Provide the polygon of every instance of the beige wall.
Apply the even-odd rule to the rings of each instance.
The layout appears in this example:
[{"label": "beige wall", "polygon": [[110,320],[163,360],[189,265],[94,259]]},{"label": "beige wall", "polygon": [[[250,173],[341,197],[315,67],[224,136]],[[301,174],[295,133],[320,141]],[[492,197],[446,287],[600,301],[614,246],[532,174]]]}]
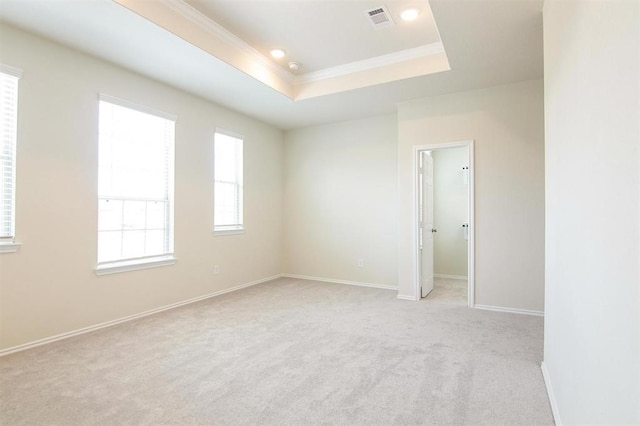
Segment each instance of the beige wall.
[{"label": "beige wall", "polygon": [[541,80],[520,83],[402,103],[398,111],[399,232],[398,245],[398,283],[400,297],[414,298],[412,242],[413,194],[413,146],[475,139],[475,211],[476,243],[475,248],[476,304],[522,310],[543,311],[544,295],[544,188],[543,93]]},{"label": "beige wall", "polygon": [[[529,310],[542,310],[543,227],[542,100],[541,82],[536,81],[420,100],[400,105],[398,114],[281,132],[277,129],[107,63],[6,26],[0,26],[3,43],[0,61],[24,70],[20,84],[17,210],[17,240],[23,245],[18,253],[0,255],[0,350],[68,332],[283,273],[398,287],[400,296],[412,296],[412,146],[472,139],[476,141],[477,304]],[[176,130],[175,252],[179,262],[173,266],[97,277],[93,270],[96,264],[97,180],[97,92],[104,93],[178,115]],[[212,234],[212,196],[211,153],[213,133],[216,126],[245,135],[245,235],[217,237]],[[220,265],[221,274],[213,276],[213,265]]]},{"label": "beige wall", "polygon": [[[395,115],[384,116],[289,131],[285,133],[285,273],[367,283],[395,287],[397,276],[396,254],[397,248],[397,181],[396,174],[397,120]],[[357,259],[364,259],[364,268],[357,267]]]},{"label": "beige wall", "polygon": [[[23,69],[20,83],[17,164],[17,241],[23,244],[18,253],[0,254],[0,349],[14,346],[108,321],[279,274],[282,266],[282,132],[272,127],[88,56],[2,25],[0,32],[2,47],[0,62]],[[97,277],[95,273],[97,234],[97,101],[98,91],[177,115],[175,161],[175,252],[178,262],[171,266]],[[245,135],[245,211],[246,233],[240,236],[214,237],[212,233],[212,138],[217,126]],[[213,276],[213,264],[220,265],[221,275]]]},{"label": "beige wall", "polygon": [[441,149],[432,151],[434,170],[434,225],[438,232],[434,234],[434,274],[441,275],[467,277],[468,263],[467,249],[468,241],[464,237],[463,223],[468,223],[469,219],[468,210],[468,195],[469,185],[463,182],[463,167],[468,166],[469,160],[468,147]]},{"label": "beige wall", "polygon": [[591,1],[575,2],[546,0],[544,10],[546,164],[546,285],[544,370],[558,424],[640,424],[640,99],[640,4],[636,1]]}]

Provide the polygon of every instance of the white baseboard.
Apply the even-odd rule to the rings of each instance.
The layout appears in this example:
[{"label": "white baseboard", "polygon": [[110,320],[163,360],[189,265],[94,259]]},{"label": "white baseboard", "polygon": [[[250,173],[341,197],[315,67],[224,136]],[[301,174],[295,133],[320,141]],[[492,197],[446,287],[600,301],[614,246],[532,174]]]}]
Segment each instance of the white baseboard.
[{"label": "white baseboard", "polygon": [[404,295],[398,294],[397,297],[398,299],[403,300],[415,301],[419,299],[415,299],[417,298],[411,295]]},{"label": "white baseboard", "polygon": [[468,280],[468,277],[466,276],[453,275],[443,274],[434,274],[434,278],[443,278],[447,279],[464,280]]},{"label": "white baseboard", "polygon": [[384,289],[391,290],[398,290],[397,286],[360,282],[327,278],[318,277],[301,275],[289,274],[282,274],[282,277],[292,278],[325,282],[332,283],[342,284],[365,287]]},{"label": "white baseboard", "polygon": [[544,360],[541,364],[541,368],[543,377],[547,392],[552,413],[556,426],[562,426],[562,422],[559,413],[557,403],[553,389],[545,363],[544,364]]},{"label": "white baseboard", "polygon": [[509,308],[492,306],[476,304],[473,307],[477,309],[487,310],[491,311],[511,313],[528,315],[539,316],[544,316],[544,312],[540,311],[527,310],[514,308]]},{"label": "white baseboard", "polygon": [[0,357],[13,353],[29,349],[68,338],[91,332],[158,313],[221,295],[239,290],[276,279],[282,277],[282,273],[274,276],[246,283],[211,293],[186,300],[128,316],[72,331],[12,347],[0,350]]}]

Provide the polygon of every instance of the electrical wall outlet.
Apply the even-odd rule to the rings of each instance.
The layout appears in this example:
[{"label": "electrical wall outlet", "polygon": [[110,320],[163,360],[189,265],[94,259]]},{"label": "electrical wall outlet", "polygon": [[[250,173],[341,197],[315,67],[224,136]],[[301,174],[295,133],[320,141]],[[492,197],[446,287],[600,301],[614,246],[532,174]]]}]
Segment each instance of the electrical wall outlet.
[{"label": "electrical wall outlet", "polygon": [[365,267],[364,266],[364,259],[358,259],[357,262],[357,266],[361,268]]},{"label": "electrical wall outlet", "polygon": [[214,265],[213,270],[213,274],[216,275],[220,274],[220,266],[218,265]]}]

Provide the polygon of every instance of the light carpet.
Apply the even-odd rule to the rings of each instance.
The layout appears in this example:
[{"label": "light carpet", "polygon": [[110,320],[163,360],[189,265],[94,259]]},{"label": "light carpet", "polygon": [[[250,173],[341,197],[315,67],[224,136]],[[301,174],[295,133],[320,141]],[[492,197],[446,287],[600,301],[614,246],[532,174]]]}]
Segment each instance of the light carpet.
[{"label": "light carpet", "polygon": [[539,317],[475,310],[445,298],[414,302],[398,300],[394,291],[283,278],[113,327],[0,358],[0,425],[409,425],[430,424],[453,425],[550,425],[553,421],[540,370],[543,338],[543,320]]},{"label": "light carpet", "polygon": [[436,302],[462,306],[467,306],[468,288],[468,280],[446,278],[436,277],[434,280],[434,288],[424,301],[430,302]]}]

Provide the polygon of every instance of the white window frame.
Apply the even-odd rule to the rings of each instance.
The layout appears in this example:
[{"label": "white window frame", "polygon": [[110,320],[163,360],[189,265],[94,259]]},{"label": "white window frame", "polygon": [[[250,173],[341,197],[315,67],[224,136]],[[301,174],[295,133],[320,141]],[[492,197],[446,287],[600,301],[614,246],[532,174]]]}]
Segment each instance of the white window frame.
[{"label": "white window frame", "polygon": [[[244,219],[244,136],[221,128],[215,128],[213,148],[213,183],[214,187],[213,194],[213,211],[214,235],[226,235],[243,234],[245,230]],[[239,140],[241,156],[239,171],[236,168],[236,177],[234,181],[224,181],[224,183],[235,185],[239,204],[237,213],[239,217],[238,223],[234,224],[216,224],[216,205],[218,198],[218,194],[216,194],[215,188],[218,181],[215,168],[216,156],[216,141],[218,134]]]},{"label": "white window frame", "polygon": [[[16,196],[17,186],[16,177],[17,155],[17,135],[19,80],[22,75],[22,70],[4,64],[0,64],[0,72],[6,77],[12,78],[15,82],[13,102],[8,111],[4,110],[4,105],[0,107],[3,111],[3,120],[5,114],[10,114],[11,127],[6,140],[2,134],[0,136],[4,140],[0,140],[0,150],[5,149],[9,152],[9,156],[8,160],[0,160],[9,167],[9,183],[3,182],[0,176],[0,186],[5,187],[5,185],[10,188],[9,215],[9,232],[3,235],[1,228],[0,231],[0,253],[11,253],[16,252],[21,245],[15,241],[16,233]],[[7,175],[4,167],[0,167],[0,172],[5,176]]]},{"label": "white window frame", "polygon": [[[174,256],[174,180],[175,158],[174,154],[175,146],[175,126],[174,128],[174,137],[168,147],[168,171],[167,169],[168,181],[167,198],[160,201],[168,203],[166,215],[166,224],[168,235],[168,248],[166,252],[161,254],[143,257],[131,258],[126,258],[110,261],[98,262],[95,271],[97,275],[103,275],[170,265],[175,264],[177,259]],[[101,93],[98,95],[98,109],[100,102],[104,102],[142,113],[158,117],[175,123],[177,120],[177,116],[172,114],[160,111],[115,97]],[[110,196],[98,193],[98,203],[105,195],[111,199],[117,199],[118,195]],[[139,199],[135,199],[139,201],[151,201],[148,199]],[[100,129],[98,129],[98,145]]]}]

